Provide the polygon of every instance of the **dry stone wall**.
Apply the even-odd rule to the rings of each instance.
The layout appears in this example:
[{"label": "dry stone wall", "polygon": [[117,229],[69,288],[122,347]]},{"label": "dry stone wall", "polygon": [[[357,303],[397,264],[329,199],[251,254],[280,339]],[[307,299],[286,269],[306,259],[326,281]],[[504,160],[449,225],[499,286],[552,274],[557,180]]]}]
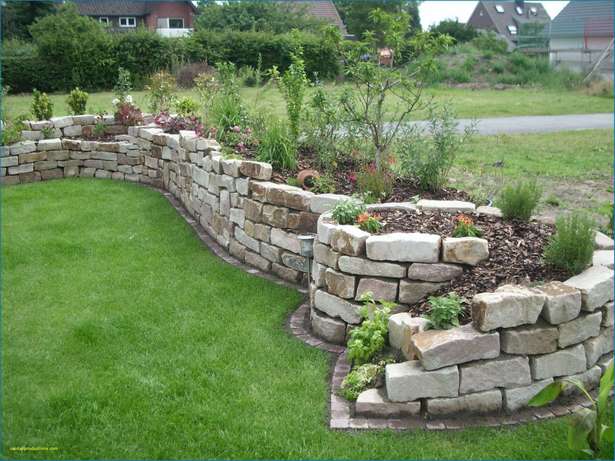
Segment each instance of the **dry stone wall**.
[{"label": "dry stone wall", "polygon": [[[599,234],[594,267],[562,283],[556,281],[539,287],[504,286],[491,293],[478,294],[472,301],[473,324],[449,330],[427,330],[427,320],[409,315],[406,307],[443,288],[467,268],[489,258],[489,242],[478,238],[450,238],[420,233],[369,234],[354,226],[336,224],[329,213],[336,203],[349,197],[332,194],[314,194],[295,187],[271,182],[272,169],[270,164],[222,157],[218,142],[198,137],[191,130],[170,135],[153,126],[117,127],[109,117],[104,120],[116,139],[111,143],[73,139],[91,128],[94,116],[58,117],[48,122],[29,122],[23,141],[3,148],[0,159],[2,185],[68,177],[97,177],[140,182],[170,191],[221,246],[241,261],[294,283],[303,283],[308,275],[308,262],[300,253],[300,234],[315,234],[310,291],[310,321],[314,333],[329,342],[344,344],[350,330],[361,322],[359,298],[366,292],[397,304],[400,312],[391,316],[389,324],[389,342],[407,361],[386,366],[385,387],[360,394],[355,410],[359,414],[382,416],[439,415],[461,412],[511,412],[523,407],[532,396],[551,381],[572,375],[590,386],[595,385],[613,352],[613,241]],[[476,210],[472,203],[420,201],[415,205],[409,203],[380,205],[397,208],[497,214],[497,210],[482,207]],[[43,139],[42,130],[52,130],[57,138]]]}]

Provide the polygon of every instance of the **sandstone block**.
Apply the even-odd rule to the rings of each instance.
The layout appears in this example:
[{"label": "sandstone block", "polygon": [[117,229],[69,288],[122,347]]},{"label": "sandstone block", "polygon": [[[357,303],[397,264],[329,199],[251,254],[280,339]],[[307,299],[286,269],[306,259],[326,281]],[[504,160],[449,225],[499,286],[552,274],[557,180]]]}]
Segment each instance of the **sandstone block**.
[{"label": "sandstone block", "polygon": [[463,237],[461,238],[445,238],[443,241],[443,261],[448,262],[466,264],[474,266],[481,262],[489,258],[489,252],[487,240],[481,238],[469,237]]},{"label": "sandstone block", "polygon": [[439,256],[441,238],[437,235],[416,233],[390,233],[392,234],[370,236],[366,242],[367,255],[369,259],[380,261],[424,262],[429,263],[438,262]]},{"label": "sandstone block", "polygon": [[235,208],[231,208],[229,217],[230,221],[238,225],[238,226],[243,228],[245,224],[245,214],[243,209]]},{"label": "sandstone block", "polygon": [[567,280],[564,283],[580,290],[582,295],[582,309],[586,311],[593,311],[608,302],[613,300],[613,271],[603,266],[593,266],[582,273]]},{"label": "sandstone block", "polygon": [[380,277],[399,278],[403,278],[406,272],[406,268],[404,265],[400,264],[381,262],[375,262],[358,257],[344,256],[340,256],[338,262],[341,271],[353,274]]},{"label": "sandstone block", "polygon": [[317,229],[318,241],[323,244],[330,245],[331,239],[333,234],[338,226],[334,223],[330,221],[330,217],[326,215],[321,215],[318,220],[317,225]]},{"label": "sandstone block", "polygon": [[314,261],[312,265],[312,271],[311,275],[313,283],[317,288],[322,288],[325,284],[325,275],[327,267]]},{"label": "sandstone block", "polygon": [[362,296],[367,293],[372,293],[375,300],[381,301],[381,300],[393,302],[397,299],[398,284],[397,281],[374,278],[361,278],[356,291],[356,300],[361,300]]},{"label": "sandstone block", "polygon": [[64,135],[64,136],[71,137],[81,136],[83,131],[83,127],[80,125],[72,125],[66,127],[62,130]]},{"label": "sandstone block", "polygon": [[263,204],[249,199],[244,199],[244,210],[246,219],[257,223],[261,222],[263,206]]},{"label": "sandstone block", "polygon": [[322,290],[317,290],[315,294],[314,300],[316,308],[330,316],[340,318],[348,323],[355,324],[359,324],[362,320],[360,313],[359,313],[361,306],[344,300],[336,296],[330,294]]},{"label": "sandstone block", "polygon": [[581,308],[581,292],[575,288],[569,286],[561,282],[554,281],[536,288],[541,292],[545,294],[546,299],[541,316],[548,322],[552,324],[558,324],[570,321],[579,315]]},{"label": "sandstone block", "polygon": [[238,193],[243,196],[247,196],[249,192],[249,181],[251,181],[247,178],[239,178],[235,179],[235,186]]},{"label": "sandstone block", "polygon": [[453,200],[429,200],[421,199],[416,203],[418,208],[425,211],[434,210],[456,213],[457,212],[473,212],[476,208],[475,203]]},{"label": "sandstone block", "polygon": [[281,262],[281,256],[282,250],[276,246],[270,245],[264,242],[261,242],[261,256],[262,256],[272,262],[277,263]]},{"label": "sandstone block", "polygon": [[60,150],[62,149],[62,143],[61,139],[43,139],[38,142],[38,151]]},{"label": "sandstone block", "polygon": [[582,344],[573,347],[559,350],[549,354],[530,357],[530,363],[532,374],[534,380],[540,380],[553,377],[566,376],[586,371],[586,360],[585,351]]},{"label": "sandstone block", "polygon": [[224,174],[230,176],[235,177],[239,177],[240,173],[239,169],[242,161],[238,159],[222,159],[220,163]]},{"label": "sandstone block", "polygon": [[28,164],[24,164],[13,166],[8,167],[8,174],[10,175],[14,175],[18,174],[27,173],[34,171],[34,164],[30,163],[26,163]]},{"label": "sandstone block", "polygon": [[358,397],[355,406],[355,412],[357,416],[371,416],[381,418],[395,418],[411,416],[415,416],[419,414],[421,409],[421,405],[420,401],[399,403],[389,401],[386,397],[386,391],[382,388],[378,389],[374,388],[363,391]]},{"label": "sandstone block", "polygon": [[33,141],[29,141],[25,140],[27,141],[22,141],[15,144],[11,145],[9,151],[11,155],[18,155],[31,153],[36,151],[36,143]]},{"label": "sandstone block", "polygon": [[601,250],[614,250],[614,243],[613,239],[604,234],[600,232],[596,232],[595,239],[595,248]]},{"label": "sandstone block", "polygon": [[597,364],[600,368],[601,369],[601,373],[603,374],[613,361],[613,355],[611,352],[610,354],[606,354],[601,357],[598,361]]},{"label": "sandstone block", "polygon": [[387,365],[385,369],[385,379],[387,395],[390,400],[396,402],[400,402],[413,401],[421,398],[454,397],[458,396],[459,382],[459,375],[458,368],[454,366],[443,368],[433,371],[428,371],[423,368],[419,361],[409,361],[405,362],[392,364]]},{"label": "sandstone block", "polygon": [[246,248],[234,239],[230,239],[229,246],[229,253],[236,258],[243,262],[245,261]]},{"label": "sandstone block", "polygon": [[271,262],[264,258],[258,254],[251,251],[246,250],[245,255],[245,263],[255,267],[265,272],[269,271],[271,267]]},{"label": "sandstone block", "polygon": [[282,184],[275,184],[268,188],[266,197],[268,202],[273,204],[304,211],[309,211],[311,199],[314,195],[313,193],[294,187]]},{"label": "sandstone block", "polygon": [[329,247],[325,245],[318,242],[315,242],[313,247],[314,261],[329,267],[336,269],[338,264],[339,257],[339,253],[335,252]]},{"label": "sandstone block", "polygon": [[338,202],[349,199],[350,198],[344,195],[334,194],[317,194],[312,197],[310,204],[310,210],[315,213],[321,214],[329,211],[333,209]]},{"label": "sandstone block", "polygon": [[[590,390],[598,387],[602,373],[601,368],[597,365],[581,373],[570,376],[567,378],[573,379],[583,384],[586,390]],[[576,395],[580,395],[581,392],[576,386],[568,384],[564,388],[561,394],[565,396]]]},{"label": "sandstone block", "polygon": [[455,278],[463,274],[463,268],[460,266],[452,264],[441,264],[437,263],[433,264],[417,263],[410,264],[408,271],[408,279],[429,282],[443,282],[452,280]]},{"label": "sandstone block", "polygon": [[500,208],[488,206],[480,206],[476,208],[476,213],[480,215],[485,215],[489,216],[502,217],[502,213]]},{"label": "sandstone block", "polygon": [[604,266],[613,269],[614,265],[614,250],[598,250],[593,252],[593,257],[592,262],[593,266]]},{"label": "sandstone block", "polygon": [[593,366],[600,358],[603,355],[613,351],[613,326],[602,330],[599,336],[590,339],[584,342],[585,353],[588,367]]},{"label": "sandstone block", "polygon": [[356,277],[343,274],[328,267],[325,272],[325,282],[328,292],[344,299],[351,299],[355,296],[356,281]]},{"label": "sandstone block", "polygon": [[602,312],[596,312],[587,315],[583,315],[571,321],[559,325],[559,339],[558,343],[560,348],[562,348],[579,343],[591,337],[599,336],[602,317]]},{"label": "sandstone block", "polygon": [[322,313],[315,309],[311,309],[310,316],[312,330],[315,335],[333,344],[344,344],[346,332],[346,323],[340,320],[332,318]]},{"label": "sandstone block", "polygon": [[503,389],[504,408],[507,413],[513,412],[527,406],[527,403],[540,391],[553,382],[552,377],[544,380],[534,382],[528,386],[507,389]]},{"label": "sandstone block", "polygon": [[234,235],[238,242],[250,249],[256,253],[259,253],[260,247],[260,243],[259,241],[248,236],[244,231],[244,230],[239,227],[235,227]]},{"label": "sandstone block", "polygon": [[259,180],[268,181],[271,179],[272,171],[272,166],[266,163],[251,161],[241,161],[239,169],[242,175],[255,179]]},{"label": "sandstone block", "polygon": [[111,172],[98,169],[100,170],[96,170],[95,175],[96,178],[107,179],[111,178]]},{"label": "sandstone block", "polygon": [[412,336],[427,329],[429,322],[425,319],[421,317],[412,317],[412,315],[406,312],[391,315],[388,322],[389,338],[389,343],[391,347],[402,350],[409,345]]},{"label": "sandstone block", "polygon": [[335,250],[343,254],[353,256],[358,256],[365,253],[365,243],[371,235],[355,226],[347,225],[338,226],[331,238],[331,247]]},{"label": "sandstone block", "polygon": [[286,228],[288,223],[288,209],[283,207],[279,207],[271,205],[265,204],[262,211],[262,221],[265,223],[275,227],[282,228]]},{"label": "sandstone block", "polygon": [[495,293],[481,293],[473,297],[472,306],[472,316],[474,325],[481,331],[488,331],[500,328],[508,328],[526,324],[535,324],[543,308],[546,296],[534,289],[507,285],[497,289]]},{"label": "sandstone block", "polygon": [[463,394],[488,390],[498,387],[510,388],[530,385],[532,381],[528,358],[519,356],[501,356],[492,360],[483,360],[459,366],[460,376],[460,393]]},{"label": "sandstone block", "polygon": [[319,215],[309,212],[302,211],[300,212],[292,212],[288,214],[288,222],[287,227],[296,231],[300,233],[316,233],[317,229],[317,222]]},{"label": "sandstone block", "polygon": [[305,257],[297,255],[293,253],[287,253],[283,253],[281,258],[284,265],[293,269],[299,272],[307,273],[308,268],[307,265],[307,260]]},{"label": "sandstone block", "polygon": [[411,348],[416,354],[419,361],[426,370],[433,370],[474,360],[494,358],[500,356],[500,342],[498,333],[482,333],[474,329],[472,325],[463,326],[446,330],[429,330],[412,335],[411,342]]},{"label": "sandstone block", "polygon": [[54,128],[60,129],[69,126],[73,124],[73,118],[70,116],[64,116],[62,117],[54,117],[50,118],[50,122],[52,123]]},{"label": "sandstone block", "polygon": [[443,415],[459,413],[464,413],[479,414],[497,412],[502,408],[502,394],[500,390],[491,390],[489,391],[481,392],[463,395],[458,397],[450,398],[442,398],[430,399],[426,401],[427,405],[427,413],[431,415]]},{"label": "sandstone block", "polygon": [[[15,166],[19,164],[19,157],[17,156],[10,156],[6,157],[0,157],[0,167],[4,167]],[[28,155],[32,156],[32,154],[27,154],[23,156],[21,157],[24,157]],[[44,153],[38,153],[34,155],[43,154],[44,156]]]},{"label": "sandstone block", "polygon": [[602,311],[602,320],[601,325],[604,327],[613,327],[614,323],[614,302],[609,302],[603,306]]},{"label": "sandstone block", "polygon": [[297,254],[301,253],[300,252],[300,244],[298,239],[296,235],[284,231],[274,227],[271,230],[270,238],[272,244]]},{"label": "sandstone block", "polygon": [[542,322],[536,324],[523,326],[511,329],[502,330],[500,333],[502,352],[510,354],[531,355],[551,353],[556,351],[559,334],[558,328]]},{"label": "sandstone block", "polygon": [[438,291],[447,284],[442,283],[420,282],[409,281],[402,278],[399,287],[399,301],[403,303],[412,304],[416,303],[431,294]]}]

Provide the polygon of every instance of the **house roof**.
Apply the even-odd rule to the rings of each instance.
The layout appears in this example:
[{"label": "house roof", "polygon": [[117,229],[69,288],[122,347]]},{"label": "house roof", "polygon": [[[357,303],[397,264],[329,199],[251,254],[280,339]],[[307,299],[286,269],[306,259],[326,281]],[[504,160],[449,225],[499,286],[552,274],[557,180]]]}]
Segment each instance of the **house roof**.
[{"label": "house roof", "polygon": [[551,27],[551,37],[573,37],[594,36],[613,37],[613,12],[614,4],[613,0],[571,0],[552,22]]},{"label": "house roof", "polygon": [[315,17],[329,22],[337,26],[341,30],[343,34],[347,34],[346,28],[332,0],[291,0],[291,2],[299,5],[305,7],[307,13]]},{"label": "house roof", "polygon": [[195,10],[194,4],[188,0],[168,0],[164,1],[130,0],[73,0],[76,4],[80,14],[91,16],[122,16],[126,15],[135,16],[143,16],[149,13],[153,3],[187,3]]},{"label": "house roof", "polygon": [[[498,33],[503,36],[510,42],[517,37],[509,32],[508,26],[515,26],[518,34],[521,24],[530,23],[547,23],[551,20],[549,15],[541,3],[537,2],[527,2],[504,0],[481,0],[478,4],[482,4]],[[521,8],[521,15],[517,11],[517,7]]]}]

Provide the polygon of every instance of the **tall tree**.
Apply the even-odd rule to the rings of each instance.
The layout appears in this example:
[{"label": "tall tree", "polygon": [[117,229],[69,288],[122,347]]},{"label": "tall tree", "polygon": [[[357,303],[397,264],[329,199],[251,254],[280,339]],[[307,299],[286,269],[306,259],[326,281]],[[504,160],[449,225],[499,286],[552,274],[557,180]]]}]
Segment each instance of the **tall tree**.
[{"label": "tall tree", "polygon": [[1,12],[2,20],[2,39],[11,39],[15,38],[22,39],[27,39],[31,38],[28,27],[37,19],[53,13],[55,11],[57,2],[52,0],[46,1],[25,1],[7,0],[2,2]]},{"label": "tall tree", "polygon": [[416,0],[365,0],[361,1],[353,0],[333,0],[343,20],[347,27],[349,33],[361,38],[366,31],[373,30],[373,24],[370,18],[370,13],[374,10],[379,9],[385,12],[393,14],[398,13],[406,13],[410,15],[409,28],[406,35],[413,35],[421,31],[420,18],[418,8],[420,1]]}]

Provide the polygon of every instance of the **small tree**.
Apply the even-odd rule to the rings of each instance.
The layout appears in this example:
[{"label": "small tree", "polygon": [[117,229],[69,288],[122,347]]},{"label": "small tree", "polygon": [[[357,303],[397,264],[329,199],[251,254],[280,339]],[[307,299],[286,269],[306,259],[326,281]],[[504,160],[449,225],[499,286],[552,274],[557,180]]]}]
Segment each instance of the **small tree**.
[{"label": "small tree", "polygon": [[[408,27],[409,16],[404,13],[392,15],[378,9],[371,12],[372,20],[381,26],[378,33],[366,32],[365,37],[357,46],[341,50],[341,36],[332,28],[328,28],[328,37],[339,49],[345,64],[345,72],[352,84],[352,89],[348,88],[342,94],[339,101],[347,122],[356,126],[362,134],[370,140],[374,152],[376,169],[381,172],[385,167],[389,150],[400,130],[408,120],[411,113],[421,108],[421,99],[425,81],[430,71],[434,70],[436,55],[453,42],[449,36],[426,33],[419,33],[410,40],[410,44],[415,54],[422,56],[413,70],[384,67],[378,64],[378,47],[388,46],[396,56],[405,42],[405,32]],[[385,102],[394,98],[397,102],[389,106],[390,123],[385,123],[386,108]]]}]

